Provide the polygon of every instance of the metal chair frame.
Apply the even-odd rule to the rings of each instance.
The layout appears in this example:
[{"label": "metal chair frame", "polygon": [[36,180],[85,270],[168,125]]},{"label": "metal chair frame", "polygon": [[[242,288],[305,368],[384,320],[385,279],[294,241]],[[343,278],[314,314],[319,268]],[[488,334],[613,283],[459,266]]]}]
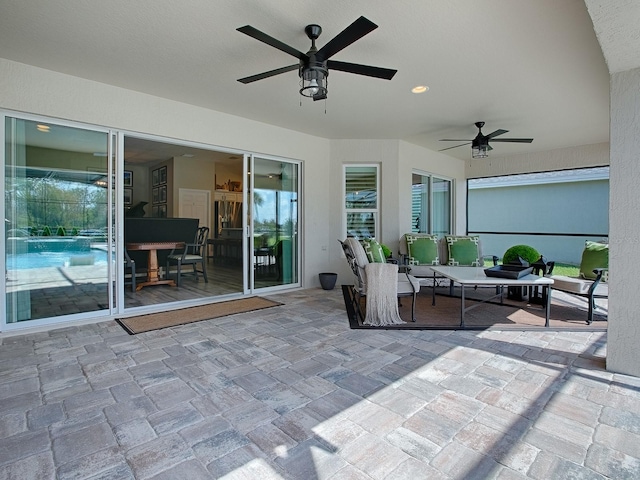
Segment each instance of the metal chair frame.
[{"label": "metal chair frame", "polygon": [[[177,266],[176,281],[177,287],[181,286],[182,266],[190,264],[193,266],[193,273],[198,281],[198,273],[202,273],[205,282],[208,283],[208,279],[206,269],[206,252],[209,229],[208,227],[199,227],[193,243],[186,245],[181,253],[176,253],[175,249],[171,251],[167,258],[166,268],[167,276],[169,275],[169,269],[172,262],[175,262]],[[198,272],[197,265],[200,262],[202,270]]]}]

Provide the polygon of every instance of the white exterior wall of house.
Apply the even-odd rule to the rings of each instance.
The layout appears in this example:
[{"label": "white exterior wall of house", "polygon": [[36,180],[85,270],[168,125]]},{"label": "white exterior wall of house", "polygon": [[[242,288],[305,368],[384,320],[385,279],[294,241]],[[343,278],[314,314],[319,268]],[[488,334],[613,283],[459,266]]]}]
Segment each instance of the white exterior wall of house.
[{"label": "white exterior wall of house", "polygon": [[482,159],[475,159],[471,162],[466,163],[466,178],[479,178],[524,173],[541,172],[567,169],[603,166],[609,165],[609,143],[592,144],[541,152],[535,151],[529,154],[524,154],[499,157],[489,157]]},{"label": "white exterior wall of house", "polygon": [[[328,140],[235,116],[75,77],[6,60],[0,58],[0,108],[78,122],[196,142],[222,147],[266,154],[304,161],[303,170],[305,181],[303,185],[303,198],[329,198],[329,189],[332,184],[329,180],[330,171],[327,167],[331,145]],[[327,270],[328,253],[322,250],[322,245],[328,245],[328,233],[325,227],[329,223],[331,215],[325,201],[319,202],[304,202],[303,231],[315,233],[304,236],[302,280],[306,286],[320,285],[316,273]]]},{"label": "white exterior wall of house", "polygon": [[607,368],[613,371],[640,376],[640,357],[639,353],[640,337],[640,295],[638,295],[638,264],[637,259],[640,240],[640,197],[637,193],[640,182],[640,136],[638,132],[640,128],[640,96],[637,89],[640,84],[640,67],[632,70],[611,74],[611,119],[610,136],[611,140],[610,197],[610,268],[608,345],[607,350]]},{"label": "white exterior wall of house", "polygon": [[[352,281],[337,240],[342,236],[342,163],[381,163],[382,241],[397,242],[398,232],[410,228],[410,215],[398,216],[400,202],[410,206],[411,169],[417,168],[456,179],[459,186],[465,186],[463,163],[417,146],[394,140],[328,140],[239,117],[22,64],[0,58],[0,108],[71,121],[182,140],[303,161],[303,208],[302,281],[305,287],[319,286],[317,274],[322,271],[342,272],[346,275],[338,281]],[[458,207],[464,211],[464,191],[458,193]],[[464,229],[465,213],[459,213],[459,228]]]}]

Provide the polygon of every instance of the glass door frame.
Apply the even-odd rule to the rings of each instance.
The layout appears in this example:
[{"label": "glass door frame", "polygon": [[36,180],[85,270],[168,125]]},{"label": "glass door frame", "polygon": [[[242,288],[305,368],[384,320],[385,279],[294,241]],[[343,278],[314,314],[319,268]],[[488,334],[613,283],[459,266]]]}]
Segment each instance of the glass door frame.
[{"label": "glass door frame", "polygon": [[[247,232],[244,257],[247,262],[244,266],[248,283],[248,293],[265,293],[302,287],[302,243],[303,221],[302,166],[302,162],[285,158],[261,154],[247,154],[244,159],[249,161],[249,169],[245,169],[248,188],[244,193],[245,223]],[[296,281],[291,283],[261,287],[255,287],[255,276],[253,242],[255,230],[254,199],[253,194],[255,187],[255,163],[256,159],[264,160],[295,165],[297,169],[296,187],[297,199],[297,239],[295,247],[295,261]]]},{"label": "glass door frame", "polygon": [[[115,314],[114,291],[113,279],[115,274],[112,254],[113,240],[113,233],[112,228],[107,228],[107,268],[106,274],[108,306],[100,310],[94,310],[51,317],[33,319],[23,322],[7,322],[6,306],[3,306],[0,315],[0,332],[16,331],[31,328],[35,328],[86,320],[102,319],[107,320]],[[6,126],[7,118],[30,122],[37,122],[105,134],[107,138],[107,158],[113,159],[114,131],[108,128],[95,125],[48,117],[44,115],[36,115],[4,109],[0,109],[0,121],[2,125],[0,132],[0,141],[2,148],[0,155],[0,185],[4,187],[6,180],[6,170],[8,165],[6,155]],[[109,161],[107,174],[108,180],[107,190],[112,194],[107,196],[107,227],[111,224],[113,205],[113,162]],[[3,279],[0,283],[0,297],[5,305],[7,297],[7,282],[6,275],[3,275]],[[0,258],[0,269],[5,272],[7,268],[6,257],[7,245],[4,241]],[[4,218],[7,206],[4,193],[0,198],[0,209]],[[0,235],[5,239],[7,224],[3,221],[0,227]],[[122,198],[116,197],[117,201],[122,202]]]},{"label": "glass door frame", "polygon": [[[438,175],[415,169],[412,172],[412,181],[411,186],[412,192],[411,205],[413,208],[413,177],[417,175],[428,181],[421,184],[426,186],[426,191],[422,200],[420,208],[424,215],[426,215],[426,220],[422,219],[419,224],[418,233],[438,234],[439,235],[454,233],[455,215],[455,180],[446,176]],[[449,187],[447,197],[449,208],[448,219],[449,227],[448,232],[434,232],[436,198],[436,194],[434,186],[434,181],[447,183]],[[412,222],[412,230],[417,226]]]}]

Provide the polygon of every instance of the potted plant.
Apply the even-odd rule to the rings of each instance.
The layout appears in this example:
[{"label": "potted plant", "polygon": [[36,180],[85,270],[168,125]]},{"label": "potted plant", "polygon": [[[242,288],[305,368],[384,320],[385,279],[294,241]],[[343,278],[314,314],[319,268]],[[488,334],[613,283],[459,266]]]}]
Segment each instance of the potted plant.
[{"label": "potted plant", "polygon": [[[539,252],[533,247],[526,245],[515,245],[506,250],[503,256],[503,264],[521,264],[526,263],[522,266],[528,266],[537,261],[540,257]],[[507,298],[519,301],[522,301],[524,296],[526,296],[527,287],[508,287],[507,292]]]},{"label": "potted plant", "polygon": [[513,263],[520,264],[519,259],[525,260],[529,265],[537,261],[540,257],[540,255],[536,249],[530,246],[526,245],[516,245],[511,247],[504,253],[503,258],[503,264],[508,264]]}]

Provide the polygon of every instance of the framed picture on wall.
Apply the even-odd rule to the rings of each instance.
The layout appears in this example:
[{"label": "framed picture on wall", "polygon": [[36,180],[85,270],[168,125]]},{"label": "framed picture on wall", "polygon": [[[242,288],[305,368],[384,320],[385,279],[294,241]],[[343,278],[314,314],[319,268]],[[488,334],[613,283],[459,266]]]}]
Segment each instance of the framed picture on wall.
[{"label": "framed picture on wall", "polygon": [[159,184],[159,169],[156,169],[152,171],[152,186],[155,186]]},{"label": "framed picture on wall", "polygon": [[133,187],[133,172],[131,171],[126,171],[125,169],[124,173],[124,177],[123,182],[124,187]]},{"label": "framed picture on wall", "polygon": [[165,185],[160,185],[162,186],[158,187],[159,193],[158,197],[159,197],[158,201],[159,203],[163,203],[167,202],[167,186]]},{"label": "framed picture on wall", "polygon": [[159,184],[163,184],[167,183],[167,167],[165,166],[158,169],[159,171]]},{"label": "framed picture on wall", "polygon": [[131,205],[132,203],[132,189],[130,188],[125,188],[124,191],[124,204],[127,205]]},{"label": "framed picture on wall", "polygon": [[159,189],[158,187],[154,187],[152,190],[152,204],[156,204],[159,203]]}]

